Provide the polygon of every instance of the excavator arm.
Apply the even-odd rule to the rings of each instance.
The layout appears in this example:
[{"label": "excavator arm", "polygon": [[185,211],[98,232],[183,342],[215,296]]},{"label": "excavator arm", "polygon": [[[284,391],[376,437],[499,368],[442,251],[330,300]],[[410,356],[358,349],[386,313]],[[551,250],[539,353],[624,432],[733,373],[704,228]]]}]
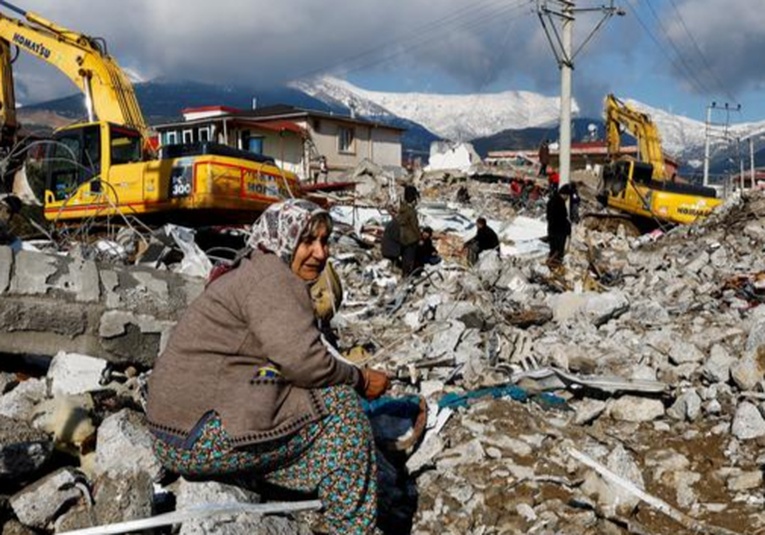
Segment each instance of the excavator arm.
[{"label": "excavator arm", "polygon": [[0,40],[0,146],[0,150],[8,151],[15,143],[16,136],[19,126],[16,115],[14,87],[11,66],[12,61],[11,54],[11,47],[7,41]]},{"label": "excavator arm", "polygon": [[[603,168],[598,197],[603,205],[627,214],[644,228],[652,228],[666,224],[687,224],[707,215],[721,202],[717,197],[714,189],[687,183],[679,183],[667,178],[658,130],[649,116],[636,110],[609,94],[605,101],[606,137],[607,149],[612,161]],[[638,139],[639,159],[620,159],[620,126]]]},{"label": "excavator arm", "polygon": [[611,94],[606,97],[605,110],[605,121],[606,139],[609,156],[613,159],[618,158],[621,146],[620,135],[620,125],[637,139],[640,160],[653,165],[652,179],[662,181],[666,179],[664,160],[659,132],[649,116],[632,108]]},{"label": "excavator arm", "polygon": [[133,128],[146,137],[147,126],[139,106],[132,84],[112,57],[108,55],[104,41],[69,30],[33,13],[25,11],[5,1],[0,0],[0,5],[23,16],[26,22],[8,16],[0,12],[0,85],[2,89],[2,106],[0,118],[4,120],[3,128],[15,128],[15,113],[8,111],[15,108],[10,63],[10,50],[12,45],[49,63],[66,75],[85,95],[89,122],[100,120]]}]

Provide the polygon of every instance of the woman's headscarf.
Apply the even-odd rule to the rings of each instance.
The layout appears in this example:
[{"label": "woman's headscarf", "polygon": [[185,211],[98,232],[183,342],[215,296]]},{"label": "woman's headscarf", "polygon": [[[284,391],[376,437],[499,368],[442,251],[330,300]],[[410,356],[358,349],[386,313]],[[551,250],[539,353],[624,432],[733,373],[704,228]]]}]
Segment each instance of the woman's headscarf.
[{"label": "woman's headscarf", "polygon": [[295,251],[302,236],[308,227],[311,220],[315,215],[327,212],[316,204],[307,200],[297,199],[291,199],[286,201],[274,204],[268,207],[255,222],[251,229],[251,234],[248,245],[254,249],[259,249],[276,254],[286,263],[290,266]]}]

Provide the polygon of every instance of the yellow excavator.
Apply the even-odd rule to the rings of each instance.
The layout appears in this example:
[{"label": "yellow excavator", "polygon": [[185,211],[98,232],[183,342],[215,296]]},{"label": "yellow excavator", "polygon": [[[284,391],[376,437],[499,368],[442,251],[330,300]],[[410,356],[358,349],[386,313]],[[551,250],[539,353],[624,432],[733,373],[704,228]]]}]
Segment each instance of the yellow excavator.
[{"label": "yellow excavator", "polygon": [[[653,227],[664,224],[688,224],[708,215],[722,201],[716,198],[716,191],[712,188],[676,181],[674,175],[668,178],[658,130],[649,115],[636,110],[609,93],[605,101],[605,125],[607,149],[611,162],[603,168],[598,196],[602,204],[633,217],[640,226]],[[638,140],[638,159],[620,158],[622,128]]]},{"label": "yellow excavator", "polygon": [[150,135],[131,82],[107,50],[105,41],[69,30],[42,17],[0,0],[0,6],[22,17],[16,18],[0,13],[0,149],[7,170],[9,159],[19,154],[19,126],[16,116],[12,64],[20,50],[48,62],[65,74],[84,94],[88,121],[55,131],[52,142],[47,143],[42,168],[45,184],[43,204],[46,219],[63,222],[120,215],[132,215],[150,221],[198,225],[218,223],[251,223],[255,215],[274,202],[301,195],[298,177],[276,166],[272,159],[214,143],[202,143],[190,146],[167,147],[170,156],[159,160],[151,148]]}]

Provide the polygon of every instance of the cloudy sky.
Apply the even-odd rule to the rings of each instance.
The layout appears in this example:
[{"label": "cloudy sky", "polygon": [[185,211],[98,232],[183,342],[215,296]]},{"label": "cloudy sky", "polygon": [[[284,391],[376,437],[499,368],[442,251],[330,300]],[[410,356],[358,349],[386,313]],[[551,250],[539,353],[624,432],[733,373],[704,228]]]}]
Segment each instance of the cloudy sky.
[{"label": "cloudy sky", "polygon": [[[323,73],[337,75],[369,90],[453,93],[482,93],[523,89],[553,96],[560,93],[559,69],[537,13],[537,0],[255,0],[15,0],[19,6],[82,33],[107,38],[110,52],[126,70],[145,80],[159,76],[262,87]],[[765,70],[761,67],[765,50],[765,13],[760,0],[614,0],[626,15],[609,19],[575,57],[574,93],[585,116],[601,115],[603,98],[607,92],[701,120],[713,101],[722,109],[712,111],[714,121],[765,121]],[[53,68],[24,54],[15,67],[18,97],[21,102],[33,102],[74,93],[74,87]],[[576,14],[574,48],[583,44],[602,17],[601,13],[581,11]],[[609,0],[575,0],[578,10],[608,4]],[[723,112],[724,103],[741,104],[741,111]],[[556,0],[546,0],[549,7],[557,6]]]}]

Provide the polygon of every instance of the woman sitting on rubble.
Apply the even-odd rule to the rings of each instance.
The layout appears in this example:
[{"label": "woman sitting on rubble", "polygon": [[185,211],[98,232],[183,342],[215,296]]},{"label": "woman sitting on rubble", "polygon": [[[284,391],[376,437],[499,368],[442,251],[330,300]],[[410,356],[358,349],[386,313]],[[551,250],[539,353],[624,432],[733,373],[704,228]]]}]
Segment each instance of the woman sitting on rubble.
[{"label": "woman sitting on rubble", "polygon": [[254,225],[249,244],[253,251],[235,267],[210,283],[201,296],[194,301],[176,327],[164,352],[158,359],[150,379],[147,415],[155,440],[155,454],[166,468],[192,479],[209,479],[243,485],[263,481],[296,491],[317,491],[325,510],[325,521],[332,533],[374,533],[377,510],[375,454],[371,430],[355,390],[371,400],[382,395],[390,383],[384,373],[368,369],[362,370],[333,358],[323,346],[315,322],[307,285],[320,275],[328,258],[328,239],[333,224],[327,212],[305,200],[292,200],[270,206]]}]

